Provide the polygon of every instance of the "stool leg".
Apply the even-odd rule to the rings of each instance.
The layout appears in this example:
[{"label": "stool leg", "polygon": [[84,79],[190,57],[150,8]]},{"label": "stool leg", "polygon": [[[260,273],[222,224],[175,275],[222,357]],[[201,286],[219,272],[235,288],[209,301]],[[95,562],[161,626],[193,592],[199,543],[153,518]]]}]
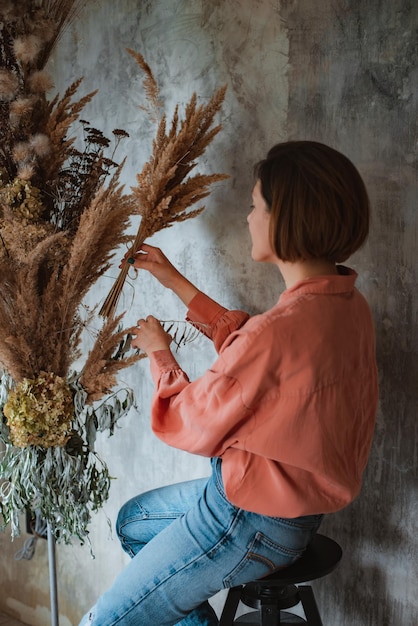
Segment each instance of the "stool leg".
[{"label": "stool leg", "polygon": [[232,626],[234,621],[235,614],[240,600],[242,588],[241,586],[237,586],[230,589],[228,592],[227,596],[219,622],[219,626]]},{"label": "stool leg", "polygon": [[298,589],[299,595],[305,614],[308,626],[324,626],[320,616],[313,592],[312,587],[308,586],[299,586]]},{"label": "stool leg", "polygon": [[261,617],[260,626],[279,626],[280,622],[280,610],[277,606],[277,604],[262,601],[261,602],[261,607],[260,611]]}]

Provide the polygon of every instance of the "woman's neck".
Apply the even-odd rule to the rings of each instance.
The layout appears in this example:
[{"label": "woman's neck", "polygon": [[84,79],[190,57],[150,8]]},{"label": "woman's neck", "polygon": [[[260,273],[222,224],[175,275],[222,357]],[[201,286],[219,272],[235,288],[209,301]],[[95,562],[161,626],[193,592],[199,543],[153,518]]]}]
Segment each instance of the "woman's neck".
[{"label": "woman's neck", "polygon": [[312,259],[308,260],[301,260],[293,262],[285,262],[280,260],[277,264],[285,282],[287,290],[293,286],[298,282],[305,279],[317,276],[330,275],[335,275],[339,273],[335,264],[334,263],[319,259]]}]

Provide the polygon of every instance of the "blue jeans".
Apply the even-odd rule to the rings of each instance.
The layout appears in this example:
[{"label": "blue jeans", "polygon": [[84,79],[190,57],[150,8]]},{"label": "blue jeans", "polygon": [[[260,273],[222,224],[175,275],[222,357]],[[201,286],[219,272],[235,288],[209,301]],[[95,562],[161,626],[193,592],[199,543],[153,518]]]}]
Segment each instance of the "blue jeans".
[{"label": "blue jeans", "polygon": [[216,626],[219,620],[207,600],[221,589],[236,586],[264,576],[281,567],[289,565],[301,555],[320,525],[323,515],[315,515],[291,519],[264,516],[237,508],[227,500],[223,488],[220,459],[212,459],[212,476],[208,479],[198,479],[150,491],[130,500],[122,508],[117,519],[117,532],[124,550],[133,558],[118,577],[112,587],[100,597],[97,603],[81,622],[79,626],[170,626],[179,623],[183,626]]}]

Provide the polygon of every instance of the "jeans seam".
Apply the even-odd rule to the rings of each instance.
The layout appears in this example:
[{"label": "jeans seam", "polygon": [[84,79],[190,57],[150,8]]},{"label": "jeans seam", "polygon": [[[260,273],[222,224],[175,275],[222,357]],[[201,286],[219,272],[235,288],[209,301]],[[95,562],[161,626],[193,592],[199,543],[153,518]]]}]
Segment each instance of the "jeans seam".
[{"label": "jeans seam", "polygon": [[148,512],[141,515],[134,515],[130,517],[125,517],[123,523],[119,525],[122,529],[125,525],[135,522],[149,520],[172,519],[174,520],[181,516],[181,513],[168,512],[159,514],[151,514]]},{"label": "jeans seam", "polygon": [[164,578],[147,591],[147,593],[136,602],[125,612],[123,616],[118,617],[118,621],[114,622],[116,626],[120,620],[124,618],[134,609],[147,599],[149,595],[158,589],[162,585],[166,583],[175,575],[176,575],[183,571],[186,567],[190,567],[204,558],[209,558],[215,554],[231,536],[234,528],[239,520],[241,511],[240,509],[236,509],[233,519],[220,540],[209,550],[207,550],[186,563],[180,568],[173,572],[171,572]]},{"label": "jeans seam", "polygon": [[123,615],[119,616],[112,626],[116,625],[122,620],[134,609],[139,606],[142,602],[146,600],[150,594],[154,592],[162,585],[166,583],[175,575],[179,574],[182,571],[187,567],[197,562],[202,558],[208,555],[208,551],[207,553],[201,554],[182,566],[182,567],[173,572],[171,572],[164,578],[147,591],[147,593],[143,596],[128,609]]},{"label": "jeans seam", "polygon": [[[218,458],[215,462],[214,474],[215,480],[215,486],[218,492],[221,497],[230,507],[236,511],[242,510],[240,508],[235,506],[234,504],[229,501],[226,495],[223,483],[222,476],[221,459]],[[219,463],[219,469],[217,468]]]}]

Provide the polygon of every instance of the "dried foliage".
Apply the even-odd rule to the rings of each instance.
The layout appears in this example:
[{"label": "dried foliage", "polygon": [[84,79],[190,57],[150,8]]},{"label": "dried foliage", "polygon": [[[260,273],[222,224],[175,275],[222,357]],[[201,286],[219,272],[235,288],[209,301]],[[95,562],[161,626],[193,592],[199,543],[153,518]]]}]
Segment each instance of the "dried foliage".
[{"label": "dried foliage", "polygon": [[[127,133],[115,128],[112,141],[80,116],[96,92],[77,99],[81,78],[69,86],[62,97],[46,98],[53,82],[44,67],[63,30],[87,0],[0,0],[0,371],[0,436],[6,448],[0,455],[0,511],[5,525],[12,523],[12,535],[19,533],[19,513],[25,508],[37,508],[50,523],[59,540],[69,541],[73,533],[84,540],[92,511],[101,507],[108,497],[110,478],[106,465],[94,451],[96,431],[113,432],[117,420],[131,408],[134,398],[129,389],[116,390],[118,373],[144,356],[129,351],[132,328],[122,328],[123,314],[115,315],[117,300],[113,296],[97,331],[91,331],[94,310],[87,321],[82,318],[83,302],[88,291],[109,268],[116,250],[125,243],[136,251],[143,241],[159,230],[198,215],[204,208],[188,209],[208,195],[209,185],[226,177],[220,174],[190,176],[198,159],[221,128],[212,124],[224,98],[225,88],[220,89],[205,106],[198,106],[195,93],[187,106],[183,122],[176,109],[168,132],[156,81],[142,55],[129,51],[144,73],[145,111],[158,125],[151,158],[137,178],[137,185],[127,194],[120,183],[122,165],[114,161],[115,152]],[[80,342],[86,327],[94,334],[93,346],[80,372],[70,371],[80,354]],[[132,215],[141,214],[140,228],[134,242],[126,235]],[[76,123],[82,132],[81,149],[72,134]],[[129,266],[122,267],[122,277]]]},{"label": "dried foliage", "polygon": [[[16,382],[37,377],[40,371],[51,371],[64,378],[77,355],[78,346],[84,326],[78,314],[80,304],[89,289],[109,267],[115,248],[127,240],[125,233],[135,208],[132,196],[125,194],[118,182],[121,168],[104,154],[111,143],[102,133],[80,118],[80,114],[93,97],[93,92],[74,102],[81,79],[70,85],[62,98],[57,95],[50,103],[45,95],[52,84],[44,68],[52,48],[70,19],[74,17],[82,3],[68,0],[50,1],[39,2],[1,3],[0,61],[0,364]],[[77,120],[84,130],[84,149],[76,149],[70,129]],[[121,338],[110,323],[106,340],[116,350]],[[109,392],[116,367],[112,360],[112,375],[103,377],[102,395]],[[114,130],[114,143],[118,144],[127,132]],[[119,368],[131,365],[131,360],[118,360]],[[95,380],[95,398],[100,394]],[[110,175],[110,184],[103,185]]]},{"label": "dried foliage", "polygon": [[[141,357],[120,350],[120,343],[129,336],[129,329],[120,329],[121,315],[102,324],[81,374],[71,373],[72,364],[79,355],[80,340],[86,326],[80,312],[84,297],[93,284],[106,272],[116,249],[127,240],[126,234],[135,206],[132,196],[124,193],[119,181],[121,166],[113,161],[114,150],[127,133],[115,129],[113,143],[79,116],[95,93],[76,99],[81,79],[70,85],[62,98],[58,95],[50,102],[46,97],[53,83],[44,68],[54,45],[83,2],[46,0],[10,2],[1,0],[0,5],[0,369],[4,372],[0,381],[0,435],[6,450],[0,454],[0,510],[4,525],[12,524],[12,536],[19,533],[19,514],[25,508],[37,507],[50,523],[59,540],[69,541],[73,534],[84,540],[92,511],[100,507],[107,498],[110,479],[107,468],[94,451],[95,434],[99,429],[112,434],[116,421],[132,407],[133,395],[128,389],[111,393],[117,382],[117,373]],[[84,133],[84,147],[77,149],[71,132],[78,121]],[[63,403],[64,392],[72,401],[73,407]],[[110,159],[105,153],[112,150]]]},{"label": "dried foliage", "polygon": [[[191,174],[199,158],[221,129],[221,124],[213,127],[214,117],[221,107],[225,96],[226,85],[215,93],[206,105],[198,105],[196,92],[192,97],[185,110],[184,119],[180,122],[178,105],[175,109],[169,130],[167,127],[167,115],[163,114],[158,124],[151,157],[137,176],[137,184],[132,190],[137,212],[142,216],[137,235],[131,247],[133,253],[139,249],[143,242],[157,232],[174,224],[194,217],[203,211],[204,207],[192,210],[188,209],[209,195],[209,188],[213,183],[223,180],[229,176],[222,174]],[[148,65],[140,54],[128,49],[131,54],[145,73],[145,89],[152,112],[157,112],[160,104],[157,84]],[[121,269],[119,276],[102,307],[101,314],[105,316],[112,316],[115,312],[120,294],[129,269],[129,264],[126,260]]]}]

